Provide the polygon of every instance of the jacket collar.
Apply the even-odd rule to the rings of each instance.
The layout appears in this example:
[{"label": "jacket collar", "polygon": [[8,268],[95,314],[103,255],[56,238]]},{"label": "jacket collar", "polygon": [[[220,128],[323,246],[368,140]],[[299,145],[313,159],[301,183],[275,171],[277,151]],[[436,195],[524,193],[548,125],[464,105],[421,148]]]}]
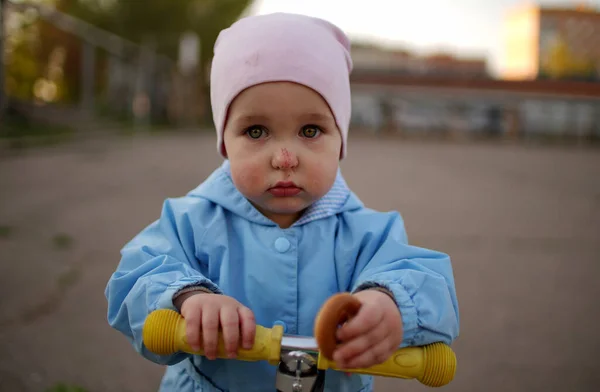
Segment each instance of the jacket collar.
[{"label": "jacket collar", "polygon": [[[277,225],[262,214],[239,192],[232,181],[229,161],[225,160],[222,165],[218,168],[201,184],[189,193],[188,196],[202,197],[244,218],[263,225],[273,226]],[[351,192],[342,175],[339,168],[335,181],[328,193],[309,207],[297,222],[291,227],[303,225],[316,220],[327,218],[334,215],[363,207],[363,203]]]}]

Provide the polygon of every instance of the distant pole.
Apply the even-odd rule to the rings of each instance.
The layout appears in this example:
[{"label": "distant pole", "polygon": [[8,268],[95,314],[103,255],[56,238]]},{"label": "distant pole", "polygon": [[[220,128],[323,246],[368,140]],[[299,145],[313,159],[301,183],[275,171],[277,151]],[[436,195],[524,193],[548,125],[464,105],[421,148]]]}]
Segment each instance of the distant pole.
[{"label": "distant pole", "polygon": [[86,115],[92,114],[94,109],[95,83],[95,53],[96,49],[94,45],[84,40],[82,42],[82,61],[81,72],[82,78],[81,89],[81,108]]},{"label": "distant pole", "polygon": [[154,37],[146,37],[143,41],[138,56],[138,60],[136,74],[134,99],[133,103],[134,125],[137,130],[148,130],[151,124],[152,102],[151,100],[152,96],[150,91],[155,82],[152,78],[154,75],[156,55],[156,43]]},{"label": "distant pole", "polygon": [[179,54],[178,65],[183,81],[182,86],[182,91],[179,92],[183,98],[180,102],[181,106],[180,109],[183,114],[179,119],[180,123],[182,122],[187,126],[195,126],[197,122],[197,113],[199,109],[198,94],[198,87],[199,67],[201,52],[201,43],[199,37],[196,33],[190,31],[185,33],[180,39],[179,46]]}]

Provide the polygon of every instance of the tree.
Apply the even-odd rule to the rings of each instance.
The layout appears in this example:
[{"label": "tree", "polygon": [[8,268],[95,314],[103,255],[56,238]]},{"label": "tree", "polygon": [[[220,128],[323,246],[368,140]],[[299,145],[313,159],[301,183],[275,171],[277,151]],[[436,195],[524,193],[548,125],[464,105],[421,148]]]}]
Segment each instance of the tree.
[{"label": "tree", "polygon": [[[202,48],[199,61],[199,89],[204,90],[208,89],[204,73],[212,57],[212,48],[219,32],[238,19],[252,0],[178,0],[174,1],[158,0],[44,0],[45,4],[54,6],[59,10],[91,24],[139,44],[147,40],[155,41],[157,51],[175,60],[177,60],[179,41],[185,32],[191,31],[197,33],[200,39]],[[66,98],[72,97],[76,98],[78,91],[80,62],[79,57],[80,45],[77,38],[61,31],[50,24],[38,19],[30,23],[23,23],[19,30],[11,33],[13,37],[10,44],[11,60],[7,65],[8,71],[9,93],[16,95],[23,99],[31,99],[34,82],[44,73],[51,52],[58,44],[67,50],[64,74],[66,90],[62,96]]]},{"label": "tree", "polygon": [[140,44],[147,40],[153,41],[158,52],[162,53],[175,60],[178,52],[179,41],[185,32],[190,31],[197,33],[201,43],[199,76],[200,88],[206,88],[204,72],[212,58],[212,49],[220,31],[236,21],[253,0],[178,0],[174,1],[152,0],[58,0],[58,8],[89,23]]},{"label": "tree", "polygon": [[2,38],[0,38],[0,121],[2,121],[6,104],[6,99],[4,81],[4,42],[5,20],[6,0],[0,0],[0,33],[2,34]]}]

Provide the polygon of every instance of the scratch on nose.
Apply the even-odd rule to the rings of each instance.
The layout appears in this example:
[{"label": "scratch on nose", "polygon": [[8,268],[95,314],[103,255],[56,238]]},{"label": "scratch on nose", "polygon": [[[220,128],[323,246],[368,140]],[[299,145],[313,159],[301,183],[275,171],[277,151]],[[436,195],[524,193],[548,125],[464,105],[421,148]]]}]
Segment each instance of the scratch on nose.
[{"label": "scratch on nose", "polygon": [[287,149],[286,148],[282,148],[283,162],[283,167],[288,168],[292,166],[292,160],[291,155]]}]

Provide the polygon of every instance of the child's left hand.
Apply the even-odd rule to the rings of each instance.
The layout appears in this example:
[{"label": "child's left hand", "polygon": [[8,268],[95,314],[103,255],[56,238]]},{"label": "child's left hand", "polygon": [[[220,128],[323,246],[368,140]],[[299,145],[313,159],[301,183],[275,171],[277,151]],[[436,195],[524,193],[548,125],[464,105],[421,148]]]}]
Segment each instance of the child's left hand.
[{"label": "child's left hand", "polygon": [[333,360],[340,369],[348,369],[365,368],[385,362],[399,347],[403,336],[401,315],[397,306],[389,296],[379,291],[373,290],[364,290],[353,295],[363,304],[358,313],[348,322],[338,329],[337,337],[342,342],[335,351]]}]

